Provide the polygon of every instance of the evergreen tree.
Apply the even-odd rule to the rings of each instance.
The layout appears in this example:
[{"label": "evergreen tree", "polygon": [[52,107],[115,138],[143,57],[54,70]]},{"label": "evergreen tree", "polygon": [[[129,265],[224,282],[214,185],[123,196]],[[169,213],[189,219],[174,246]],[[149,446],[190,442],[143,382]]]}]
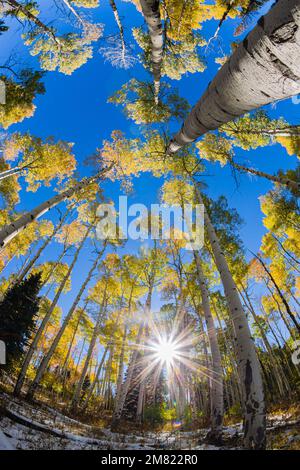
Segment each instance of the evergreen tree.
[{"label": "evergreen tree", "polygon": [[28,341],[35,329],[35,321],[39,308],[40,299],[38,293],[41,287],[40,272],[30,276],[26,279],[10,288],[6,293],[0,304],[0,340],[4,341],[6,348],[6,355],[7,367],[11,368],[16,360],[18,360],[23,353],[25,348],[28,344]]}]

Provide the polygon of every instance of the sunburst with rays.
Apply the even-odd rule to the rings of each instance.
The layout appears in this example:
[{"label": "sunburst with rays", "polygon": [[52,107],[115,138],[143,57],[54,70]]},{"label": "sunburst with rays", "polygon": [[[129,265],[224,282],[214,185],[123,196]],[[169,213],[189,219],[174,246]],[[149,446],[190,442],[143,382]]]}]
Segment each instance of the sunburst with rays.
[{"label": "sunburst with rays", "polygon": [[177,314],[172,323],[171,328],[166,328],[158,319],[154,319],[151,313],[145,323],[145,329],[148,333],[143,341],[135,346],[140,352],[139,358],[137,364],[139,372],[135,379],[135,384],[145,382],[151,377],[153,388],[155,390],[162,373],[165,373],[166,382],[168,389],[168,394],[174,397],[178,396],[179,389],[187,390],[187,385],[191,375],[206,377],[210,380],[218,380],[218,379],[205,361],[205,355],[200,354],[196,349],[205,339],[206,333],[195,334],[195,323],[193,322],[187,326],[183,326],[184,311]]}]

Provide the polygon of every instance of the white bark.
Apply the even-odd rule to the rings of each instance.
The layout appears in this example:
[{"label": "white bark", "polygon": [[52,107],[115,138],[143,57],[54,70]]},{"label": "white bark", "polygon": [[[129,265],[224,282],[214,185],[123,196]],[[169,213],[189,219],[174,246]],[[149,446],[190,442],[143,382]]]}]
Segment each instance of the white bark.
[{"label": "white bark", "polygon": [[121,354],[120,352],[119,366],[117,382],[116,387],[116,393],[115,404],[119,403],[122,386],[124,369],[124,365],[125,347],[127,336],[127,327],[125,324],[124,329],[124,333],[122,339]]},{"label": "white bark", "polygon": [[87,406],[95,388],[97,382],[99,378],[108,350],[111,345],[112,344],[108,343],[104,350],[101,360],[97,368],[94,380],[89,390],[84,402],[83,408],[85,409]]},{"label": "white bark", "polygon": [[[63,290],[67,281],[69,278],[76,262],[82,247],[91,229],[91,226],[87,231],[80,245],[76,251],[75,255],[70,266],[59,287],[51,304],[49,309],[44,317],[38,330],[34,335],[34,337],[25,357],[22,367],[15,386],[14,393],[15,395],[19,395],[21,391],[22,386],[24,382],[28,368],[33,355],[36,350],[39,341],[51,316]],[[32,392],[29,388],[27,395],[30,397]]]},{"label": "white bark", "polygon": [[154,80],[155,98],[156,105],[158,102],[158,98],[160,86],[161,72],[163,53],[163,33],[161,20],[160,13],[160,4],[159,0],[140,0],[140,2],[145,20],[148,26],[150,38],[152,46],[151,50],[152,62],[152,68]]},{"label": "white bark", "polygon": [[196,263],[199,286],[201,293],[202,303],[202,307],[205,319],[212,357],[212,374],[210,382],[211,404],[211,427],[210,438],[217,441],[221,438],[223,421],[223,374],[220,351],[213,317],[211,312],[209,294],[205,277],[202,268],[199,253],[195,251],[194,255]]},{"label": "white bark", "polygon": [[175,152],[184,145],[194,141],[200,136],[211,130],[216,129],[225,123],[231,121],[249,111],[279,100],[285,99],[300,93],[300,0],[278,0],[268,13],[260,19],[257,25],[238,47],[229,59],[223,66],[209,85],[204,94],[188,115],[181,129],[174,137],[169,146],[168,153]]},{"label": "white bark", "polygon": [[290,190],[294,191],[296,194],[300,193],[300,183],[297,182],[283,176],[279,176],[271,175],[267,173],[251,168],[249,168],[231,161],[232,166],[238,170],[242,172],[244,172],[268,179],[268,180],[286,187]]},{"label": "white bark", "polygon": [[61,45],[59,38],[55,36],[54,30],[46,25],[37,17],[28,10],[25,5],[20,3],[15,0],[2,0],[11,7],[12,7],[15,12],[16,16],[18,15],[16,14],[22,13],[28,21],[30,21],[33,23],[42,31],[47,35],[52,38],[54,42],[58,44],[58,46],[62,46]]},{"label": "white bark", "polygon": [[119,30],[120,38],[121,42],[122,54],[122,61],[125,62],[126,52],[126,48],[124,35],[124,31],[119,14],[116,4],[114,0],[110,0],[110,4],[113,11],[114,17]]},{"label": "white bark", "polygon": [[85,178],[79,182],[69,189],[53,197],[41,204],[31,211],[23,215],[18,219],[14,222],[8,225],[4,226],[2,230],[0,230],[0,248],[2,248],[21,231],[26,228],[28,224],[40,217],[61,202],[71,197],[74,193],[78,193],[82,189],[89,184],[97,180],[99,176],[108,171],[111,167],[101,171],[95,176]]},{"label": "white bark", "polygon": [[66,218],[69,213],[69,210],[66,210],[65,214],[55,228],[53,232],[44,242],[30,261],[24,268],[18,276],[17,281],[16,279],[15,283],[21,282],[29,272],[34,265],[35,263],[42,253],[53,239],[53,238],[58,232],[61,228]]},{"label": "white bark", "polygon": [[61,326],[57,334],[53,340],[48,352],[43,358],[37,370],[36,375],[33,381],[30,386],[29,392],[32,397],[43,376],[48,365],[66,329],[81,298],[94,272],[103,253],[105,248],[98,254],[98,255],[95,259],[78,293]]},{"label": "white bark", "polygon": [[[137,414],[136,416],[137,422],[141,423],[142,422],[144,406],[145,398],[146,386],[146,382],[147,378],[142,378],[139,388],[139,392],[137,408]],[[145,305],[145,311],[146,325],[144,339],[144,346],[148,339],[149,335],[149,329],[148,324],[151,311],[152,293],[153,289],[153,285],[151,283],[148,293]],[[148,366],[149,361],[145,361],[144,367],[146,371]],[[145,352],[145,348],[144,349]]]},{"label": "white bark", "polygon": [[9,177],[14,175],[19,174],[23,171],[23,168],[19,167],[15,167],[4,171],[0,173],[0,181],[5,179]]},{"label": "white bark", "polygon": [[102,303],[101,304],[97,319],[89,346],[87,354],[81,375],[79,380],[76,386],[74,394],[71,405],[72,409],[76,409],[78,405],[83,384],[85,377],[86,376],[91,359],[96,343],[99,333],[101,322],[103,318],[103,315],[105,311],[107,301],[107,297],[106,292],[107,284],[106,286],[103,295]]},{"label": "white bark", "polygon": [[104,363],[106,355],[109,349],[110,349],[110,360],[112,360],[113,353],[112,352],[114,345],[113,341],[113,337],[118,328],[119,324],[120,312],[119,312],[116,318],[115,324],[106,347],[103,354],[100,362],[97,368],[93,382],[90,387],[86,397],[85,398],[83,408],[84,409],[86,408],[91,397],[94,391],[95,387],[97,383]]},{"label": "white bark", "polygon": [[84,27],[85,27],[85,23],[83,19],[81,17],[76,10],[68,0],[62,0],[63,2],[66,6],[76,18],[80,24]]},{"label": "white bark", "polygon": [[[261,449],[265,447],[265,408],[263,384],[261,374],[260,365],[252,338],[246,315],[244,311],[238,294],[237,287],[233,279],[220,244],[216,233],[205,208],[204,213],[204,220],[210,244],[213,251],[215,262],[221,278],[234,329],[239,376],[241,383],[243,396],[244,418],[244,443],[247,448]],[[203,200],[198,189],[195,185],[199,203],[203,204]]]},{"label": "white bark", "polygon": [[116,402],[114,411],[112,419],[111,429],[114,430],[120,421],[125,402],[131,382],[132,382],[133,374],[135,366],[139,352],[139,346],[141,342],[144,328],[144,322],[142,322],[139,327],[138,333],[135,342],[136,346],[132,354],[129,365],[128,364],[127,375],[125,381],[122,385],[120,395],[119,401]]}]

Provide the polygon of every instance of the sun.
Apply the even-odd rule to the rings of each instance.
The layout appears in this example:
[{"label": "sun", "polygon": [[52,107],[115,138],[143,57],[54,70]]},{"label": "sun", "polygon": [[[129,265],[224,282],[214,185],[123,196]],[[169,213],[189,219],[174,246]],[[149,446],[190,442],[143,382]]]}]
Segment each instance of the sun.
[{"label": "sun", "polygon": [[165,363],[166,365],[170,365],[174,363],[174,362],[178,357],[178,347],[175,342],[174,342],[170,339],[164,338],[160,338],[158,342],[157,343],[153,345],[154,355],[161,363]]}]

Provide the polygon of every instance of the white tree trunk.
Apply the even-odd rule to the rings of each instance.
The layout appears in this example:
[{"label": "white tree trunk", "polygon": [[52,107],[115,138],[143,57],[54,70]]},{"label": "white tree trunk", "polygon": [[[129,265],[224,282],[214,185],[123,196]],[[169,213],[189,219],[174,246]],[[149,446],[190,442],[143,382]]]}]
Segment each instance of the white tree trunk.
[{"label": "white tree trunk", "polygon": [[124,31],[119,14],[116,4],[114,0],[108,0],[110,1],[110,5],[112,9],[115,19],[116,23],[118,27],[120,36],[122,52],[122,59],[125,64],[126,45],[125,44]]},{"label": "white tree trunk", "polygon": [[242,172],[244,172],[268,179],[268,180],[287,187],[289,190],[293,191],[297,194],[300,194],[300,183],[297,182],[283,176],[279,176],[271,175],[267,173],[257,170],[243,166],[234,162],[231,162],[232,166],[238,170]]},{"label": "white tree trunk", "polygon": [[102,301],[97,319],[93,332],[89,347],[83,368],[80,378],[76,386],[74,394],[71,405],[71,407],[74,411],[78,405],[83,384],[90,362],[96,343],[99,333],[101,322],[103,318],[103,315],[105,311],[107,300],[106,291],[107,285],[106,285]]},{"label": "white tree trunk", "polygon": [[211,431],[209,434],[210,439],[217,442],[221,440],[223,421],[223,374],[220,351],[213,317],[211,312],[208,288],[201,264],[201,260],[198,252],[194,250],[194,255],[196,263],[199,286],[201,293],[202,303],[202,307],[205,319],[210,346],[212,359],[212,373],[210,383],[211,391]]},{"label": "white tree trunk", "polygon": [[122,413],[126,398],[128,393],[129,387],[132,381],[134,369],[139,352],[139,346],[141,342],[144,328],[144,322],[142,322],[139,327],[139,328],[135,342],[136,346],[132,354],[128,367],[127,371],[127,375],[125,381],[122,385],[120,393],[120,397],[118,402],[116,402],[114,411],[112,419],[111,429],[113,432],[116,428],[121,418]]},{"label": "white tree trunk", "polygon": [[204,94],[188,115],[181,129],[174,137],[169,146],[168,153],[175,152],[184,145],[194,141],[200,136],[229,122],[249,111],[279,100],[285,99],[300,93],[300,0],[278,0],[267,14],[259,20],[257,25],[237,48],[230,58],[223,66],[209,85]]},{"label": "white tree trunk", "polygon": [[[234,328],[239,375],[241,383],[243,396],[244,418],[244,443],[247,448],[261,449],[265,447],[265,412],[264,393],[259,360],[258,359],[245,312],[244,311],[238,294],[237,287],[232,277],[218,238],[207,212],[205,208],[204,213],[204,220],[209,240],[213,253],[216,265],[220,275]],[[204,204],[199,189],[195,186],[199,203]]]},{"label": "white tree trunk", "polygon": [[63,225],[64,222],[69,212],[67,209],[64,215],[53,231],[51,235],[47,238],[30,261],[24,268],[18,276],[15,282],[14,281],[15,284],[22,281],[29,272],[34,265],[35,263],[42,253],[53,239],[55,235],[56,235]]},{"label": "white tree trunk", "polygon": [[[139,388],[139,392],[137,408],[137,413],[136,418],[137,422],[141,423],[142,421],[144,408],[145,396],[146,386],[147,376],[141,380]],[[149,337],[149,329],[148,325],[149,319],[151,312],[151,307],[152,297],[153,285],[150,285],[145,305],[145,311],[146,325],[144,339],[144,353],[145,351],[145,344]],[[149,364],[149,361],[144,361],[144,367],[146,371]]]},{"label": "white tree trunk", "polygon": [[39,384],[52,357],[68,325],[79,302],[97,266],[99,261],[102,256],[105,248],[97,255],[89,271],[87,276],[80,289],[75,299],[60,328],[57,334],[53,340],[48,352],[43,358],[37,370],[36,375],[33,381],[30,386],[29,391],[30,396],[34,395],[35,391]]},{"label": "white tree trunk", "polygon": [[156,105],[158,102],[158,98],[160,86],[161,72],[163,53],[163,33],[161,20],[160,13],[160,4],[159,0],[140,0],[140,2],[145,20],[148,26],[149,32],[150,37],[152,45],[151,51],[152,61],[152,68],[154,80],[155,98]]},{"label": "white tree trunk", "polygon": [[111,343],[108,343],[104,350],[101,360],[97,368],[94,380],[92,384],[84,401],[83,408],[84,409],[86,408],[92,395],[101,372],[106,356],[110,346],[111,346]]},{"label": "white tree trunk", "polygon": [[0,181],[5,179],[9,177],[14,175],[19,174],[23,171],[23,169],[19,167],[15,167],[4,171],[0,173]]},{"label": "white tree trunk", "polygon": [[125,348],[127,336],[127,327],[125,324],[124,329],[124,333],[122,339],[121,354],[120,352],[119,366],[117,382],[116,387],[116,393],[115,404],[119,403],[122,386],[124,370],[124,364]]},{"label": "white tree trunk", "polygon": [[[33,355],[36,350],[38,343],[51,316],[63,290],[67,281],[69,278],[76,262],[82,247],[92,227],[89,227],[79,247],[78,248],[66,274],[63,279],[57,291],[48,311],[42,321],[40,326],[35,334],[32,342],[28,350],[26,355],[19,375],[14,390],[14,395],[19,395],[21,391],[22,386],[24,382],[28,368]],[[30,399],[31,393],[30,388],[27,394]]]},{"label": "white tree trunk", "polygon": [[0,232],[0,248],[2,248],[22,230],[30,223],[41,216],[61,202],[71,197],[75,193],[77,193],[87,185],[92,183],[98,179],[113,166],[111,166],[103,170],[102,170],[95,176],[83,179],[72,187],[53,197],[41,204],[31,211],[26,213],[14,222],[10,224],[5,226]]},{"label": "white tree trunk", "polygon": [[55,34],[53,29],[49,27],[42,22],[40,21],[41,20],[29,11],[24,4],[20,3],[15,0],[3,0],[4,2],[5,3],[12,7],[16,14],[22,13],[28,21],[30,21],[36,25],[39,28],[46,34],[53,39],[53,41],[57,43],[60,47],[61,45],[59,38],[55,36]]}]

